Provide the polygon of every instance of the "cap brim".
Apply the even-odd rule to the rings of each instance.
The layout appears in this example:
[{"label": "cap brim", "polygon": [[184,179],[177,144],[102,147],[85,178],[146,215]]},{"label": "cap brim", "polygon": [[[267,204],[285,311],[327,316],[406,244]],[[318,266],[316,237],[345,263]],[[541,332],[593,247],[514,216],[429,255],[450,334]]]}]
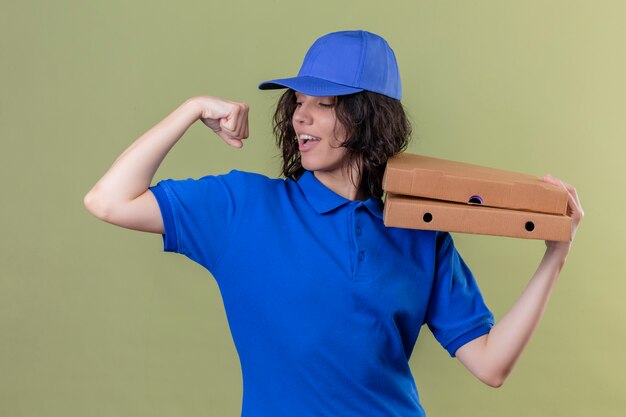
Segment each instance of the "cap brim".
[{"label": "cap brim", "polygon": [[289,78],[272,80],[261,83],[258,88],[262,90],[289,88],[301,93],[312,96],[337,96],[357,93],[364,90],[360,88],[356,88],[310,76],[301,76]]}]

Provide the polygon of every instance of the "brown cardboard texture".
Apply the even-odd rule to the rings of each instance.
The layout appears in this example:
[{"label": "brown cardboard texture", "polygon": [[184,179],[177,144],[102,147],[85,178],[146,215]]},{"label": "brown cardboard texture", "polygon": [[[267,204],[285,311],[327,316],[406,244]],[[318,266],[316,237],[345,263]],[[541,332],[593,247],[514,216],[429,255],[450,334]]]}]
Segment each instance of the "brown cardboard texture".
[{"label": "brown cardboard texture", "polygon": [[457,232],[558,241],[569,241],[571,237],[572,219],[564,215],[557,215],[525,211],[476,206],[458,203],[450,203],[413,197],[387,194],[384,209],[384,225],[391,227]]},{"label": "brown cardboard texture", "polygon": [[383,180],[383,188],[386,192],[461,203],[468,203],[500,208],[521,210],[562,215],[566,214],[568,198],[567,190],[548,183],[535,176],[487,167],[406,153],[402,153],[388,160]]}]

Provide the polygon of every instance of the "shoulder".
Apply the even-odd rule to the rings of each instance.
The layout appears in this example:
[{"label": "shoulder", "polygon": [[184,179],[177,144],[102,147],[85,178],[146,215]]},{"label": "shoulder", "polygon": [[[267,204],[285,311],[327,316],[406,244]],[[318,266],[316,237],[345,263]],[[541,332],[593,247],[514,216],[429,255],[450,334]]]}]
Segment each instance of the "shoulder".
[{"label": "shoulder", "polygon": [[262,195],[276,195],[276,190],[286,186],[286,180],[280,179],[273,179],[261,174],[237,170],[232,170],[228,173],[207,175],[199,178],[173,179],[163,180],[151,188],[153,193],[166,196],[170,199],[185,201],[189,204],[197,203],[202,204],[208,201],[214,202],[219,201],[245,201],[251,195],[257,198]]},{"label": "shoulder", "polygon": [[251,172],[236,170],[231,170],[229,173],[213,176],[207,176],[199,179],[199,181],[218,181],[228,188],[233,192],[238,191],[253,195],[259,197],[263,195],[274,196],[278,193],[284,192],[296,183],[290,179],[276,178],[272,178],[262,174]]},{"label": "shoulder", "polygon": [[459,255],[452,236],[449,232],[425,230],[403,229],[396,229],[392,232],[396,235],[394,240],[401,242],[399,246],[403,247],[415,256],[416,254],[435,263],[446,262],[451,259],[456,259]]},{"label": "shoulder", "polygon": [[237,182],[265,186],[276,186],[286,182],[284,179],[276,178],[271,178],[265,175],[258,173],[233,169],[227,173],[219,174],[210,174],[196,179],[196,181],[207,182],[218,180],[218,181]]},{"label": "shoulder", "polygon": [[392,227],[386,227],[381,219],[380,223],[384,231],[387,246],[393,248],[394,251],[409,259],[413,259],[420,263],[425,263],[430,264],[435,263],[442,246],[446,241],[447,233],[434,231]]},{"label": "shoulder", "polygon": [[271,178],[261,174],[237,170],[231,170],[230,172],[221,174],[213,174],[207,175],[197,178],[175,179],[168,179],[158,182],[158,186],[192,188],[201,191],[203,188],[219,186],[228,188],[232,190],[248,188],[254,188],[258,189],[284,187],[287,181],[279,178]]}]

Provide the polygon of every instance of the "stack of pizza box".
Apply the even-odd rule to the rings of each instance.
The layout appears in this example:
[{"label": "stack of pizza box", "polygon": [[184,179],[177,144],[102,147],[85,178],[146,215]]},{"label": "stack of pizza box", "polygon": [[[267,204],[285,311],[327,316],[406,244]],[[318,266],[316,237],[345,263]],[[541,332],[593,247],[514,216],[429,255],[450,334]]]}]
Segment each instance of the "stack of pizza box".
[{"label": "stack of pizza box", "polygon": [[384,224],[389,227],[445,231],[559,241],[569,241],[571,237],[572,221],[567,215],[568,192],[563,188],[547,183],[540,177],[465,163],[406,153],[401,153],[388,161],[383,180],[383,188],[386,193],[384,209]]}]

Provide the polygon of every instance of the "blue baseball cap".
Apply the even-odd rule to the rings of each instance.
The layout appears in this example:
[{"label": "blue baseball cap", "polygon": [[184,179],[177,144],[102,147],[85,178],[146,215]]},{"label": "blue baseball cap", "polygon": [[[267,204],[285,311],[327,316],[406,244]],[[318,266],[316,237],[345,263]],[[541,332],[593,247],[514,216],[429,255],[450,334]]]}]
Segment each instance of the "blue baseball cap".
[{"label": "blue baseball cap", "polygon": [[323,36],[316,40],[307,53],[297,77],[270,80],[260,84],[258,88],[263,90],[289,88],[304,94],[314,96],[336,96],[357,93],[363,91],[370,91],[400,100],[402,95],[401,82],[397,63],[394,52],[383,38],[370,32],[360,30],[335,32]]}]

